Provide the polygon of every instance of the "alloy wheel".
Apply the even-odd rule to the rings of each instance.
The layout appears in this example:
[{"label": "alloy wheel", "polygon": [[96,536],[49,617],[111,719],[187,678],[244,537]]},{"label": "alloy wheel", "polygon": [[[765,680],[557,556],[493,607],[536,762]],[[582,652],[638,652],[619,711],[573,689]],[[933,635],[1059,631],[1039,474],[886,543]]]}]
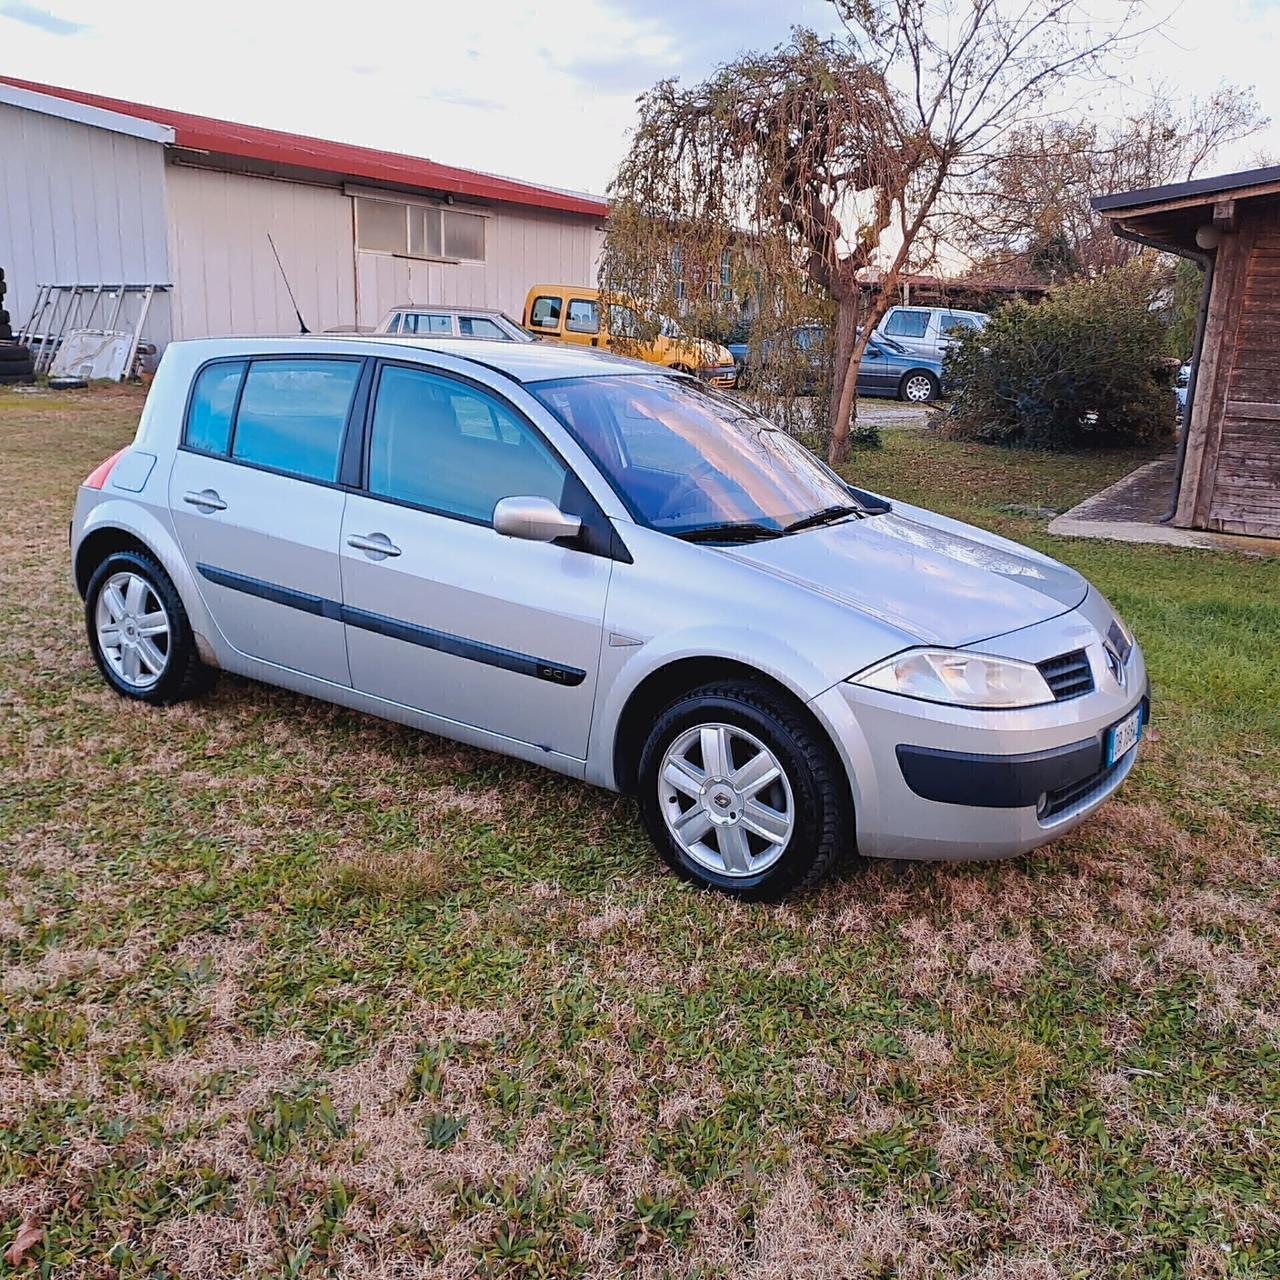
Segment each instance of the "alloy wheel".
[{"label": "alloy wheel", "polygon": [[777,756],[758,738],[743,729],[722,722],[692,726],[675,738],[665,753],[658,774],[660,808],[671,836],[688,857],[708,871],[733,877],[755,876],[773,866],[783,854],[796,826],[795,803],[791,785]]},{"label": "alloy wheel", "polygon": [[905,395],[907,400],[918,403],[927,402],[933,398],[933,385],[931,379],[922,375],[915,375],[907,380],[905,387]]},{"label": "alloy wheel", "polygon": [[137,573],[125,571],[112,575],[103,585],[97,597],[94,620],[98,646],[104,660],[121,682],[136,690],[148,690],[159,681],[168,664],[171,650],[171,625],[167,611],[150,583]]}]

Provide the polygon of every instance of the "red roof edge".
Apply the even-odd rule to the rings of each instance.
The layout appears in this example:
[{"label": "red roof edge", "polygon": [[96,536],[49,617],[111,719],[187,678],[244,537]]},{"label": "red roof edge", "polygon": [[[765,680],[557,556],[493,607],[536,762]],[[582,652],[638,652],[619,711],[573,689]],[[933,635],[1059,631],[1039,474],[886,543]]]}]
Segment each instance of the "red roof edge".
[{"label": "red roof edge", "polygon": [[367,182],[390,184],[602,218],[607,217],[608,205],[605,199],[437,163],[426,159],[155,107],[87,92],[0,75],[0,81],[10,86],[130,116],[173,128],[177,147],[313,170]]}]

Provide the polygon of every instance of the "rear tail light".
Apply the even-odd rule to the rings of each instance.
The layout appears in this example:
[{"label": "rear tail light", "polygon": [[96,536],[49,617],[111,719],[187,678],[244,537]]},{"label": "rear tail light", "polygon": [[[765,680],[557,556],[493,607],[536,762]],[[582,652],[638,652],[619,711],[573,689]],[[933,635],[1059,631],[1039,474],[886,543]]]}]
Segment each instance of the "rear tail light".
[{"label": "rear tail light", "polygon": [[127,450],[127,446],[115,453],[98,465],[84,480],[82,487],[98,490],[102,489],[111,471],[117,462]]}]

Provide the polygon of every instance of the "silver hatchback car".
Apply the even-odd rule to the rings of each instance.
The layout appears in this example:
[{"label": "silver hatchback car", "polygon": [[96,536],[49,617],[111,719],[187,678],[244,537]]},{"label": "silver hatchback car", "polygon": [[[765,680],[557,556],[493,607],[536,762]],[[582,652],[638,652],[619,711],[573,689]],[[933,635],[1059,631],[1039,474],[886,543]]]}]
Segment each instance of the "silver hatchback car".
[{"label": "silver hatchback car", "polygon": [[197,692],[216,668],[297,690],[634,794],[659,852],[680,875],[743,897],[772,898],[815,882],[844,850],[888,858],[989,858],[1023,853],[1072,829],[1108,797],[1132,770],[1149,705],[1142,652],[1106,600],[1077,573],[1034,551],[949,519],[851,487],[747,405],[686,376],[587,350],[526,344],[313,336],[175,342],[162,359],[133,444],[95,470],[78,491],[70,547],[92,652],[106,681],[123,696],[163,704]]}]

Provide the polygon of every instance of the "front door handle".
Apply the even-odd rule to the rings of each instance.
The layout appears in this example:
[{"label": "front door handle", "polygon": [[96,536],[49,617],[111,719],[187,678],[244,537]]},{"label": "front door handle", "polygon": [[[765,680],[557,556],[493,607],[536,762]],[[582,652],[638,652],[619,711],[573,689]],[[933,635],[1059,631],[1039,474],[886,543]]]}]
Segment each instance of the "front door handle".
[{"label": "front door handle", "polygon": [[347,546],[363,551],[372,558],[378,559],[401,556],[401,549],[392,542],[388,536],[380,532],[376,532],[369,535],[353,535],[347,538]]},{"label": "front door handle", "polygon": [[183,501],[205,511],[221,511],[226,509],[226,503],[215,490],[207,489],[198,492],[194,491],[185,492]]}]

